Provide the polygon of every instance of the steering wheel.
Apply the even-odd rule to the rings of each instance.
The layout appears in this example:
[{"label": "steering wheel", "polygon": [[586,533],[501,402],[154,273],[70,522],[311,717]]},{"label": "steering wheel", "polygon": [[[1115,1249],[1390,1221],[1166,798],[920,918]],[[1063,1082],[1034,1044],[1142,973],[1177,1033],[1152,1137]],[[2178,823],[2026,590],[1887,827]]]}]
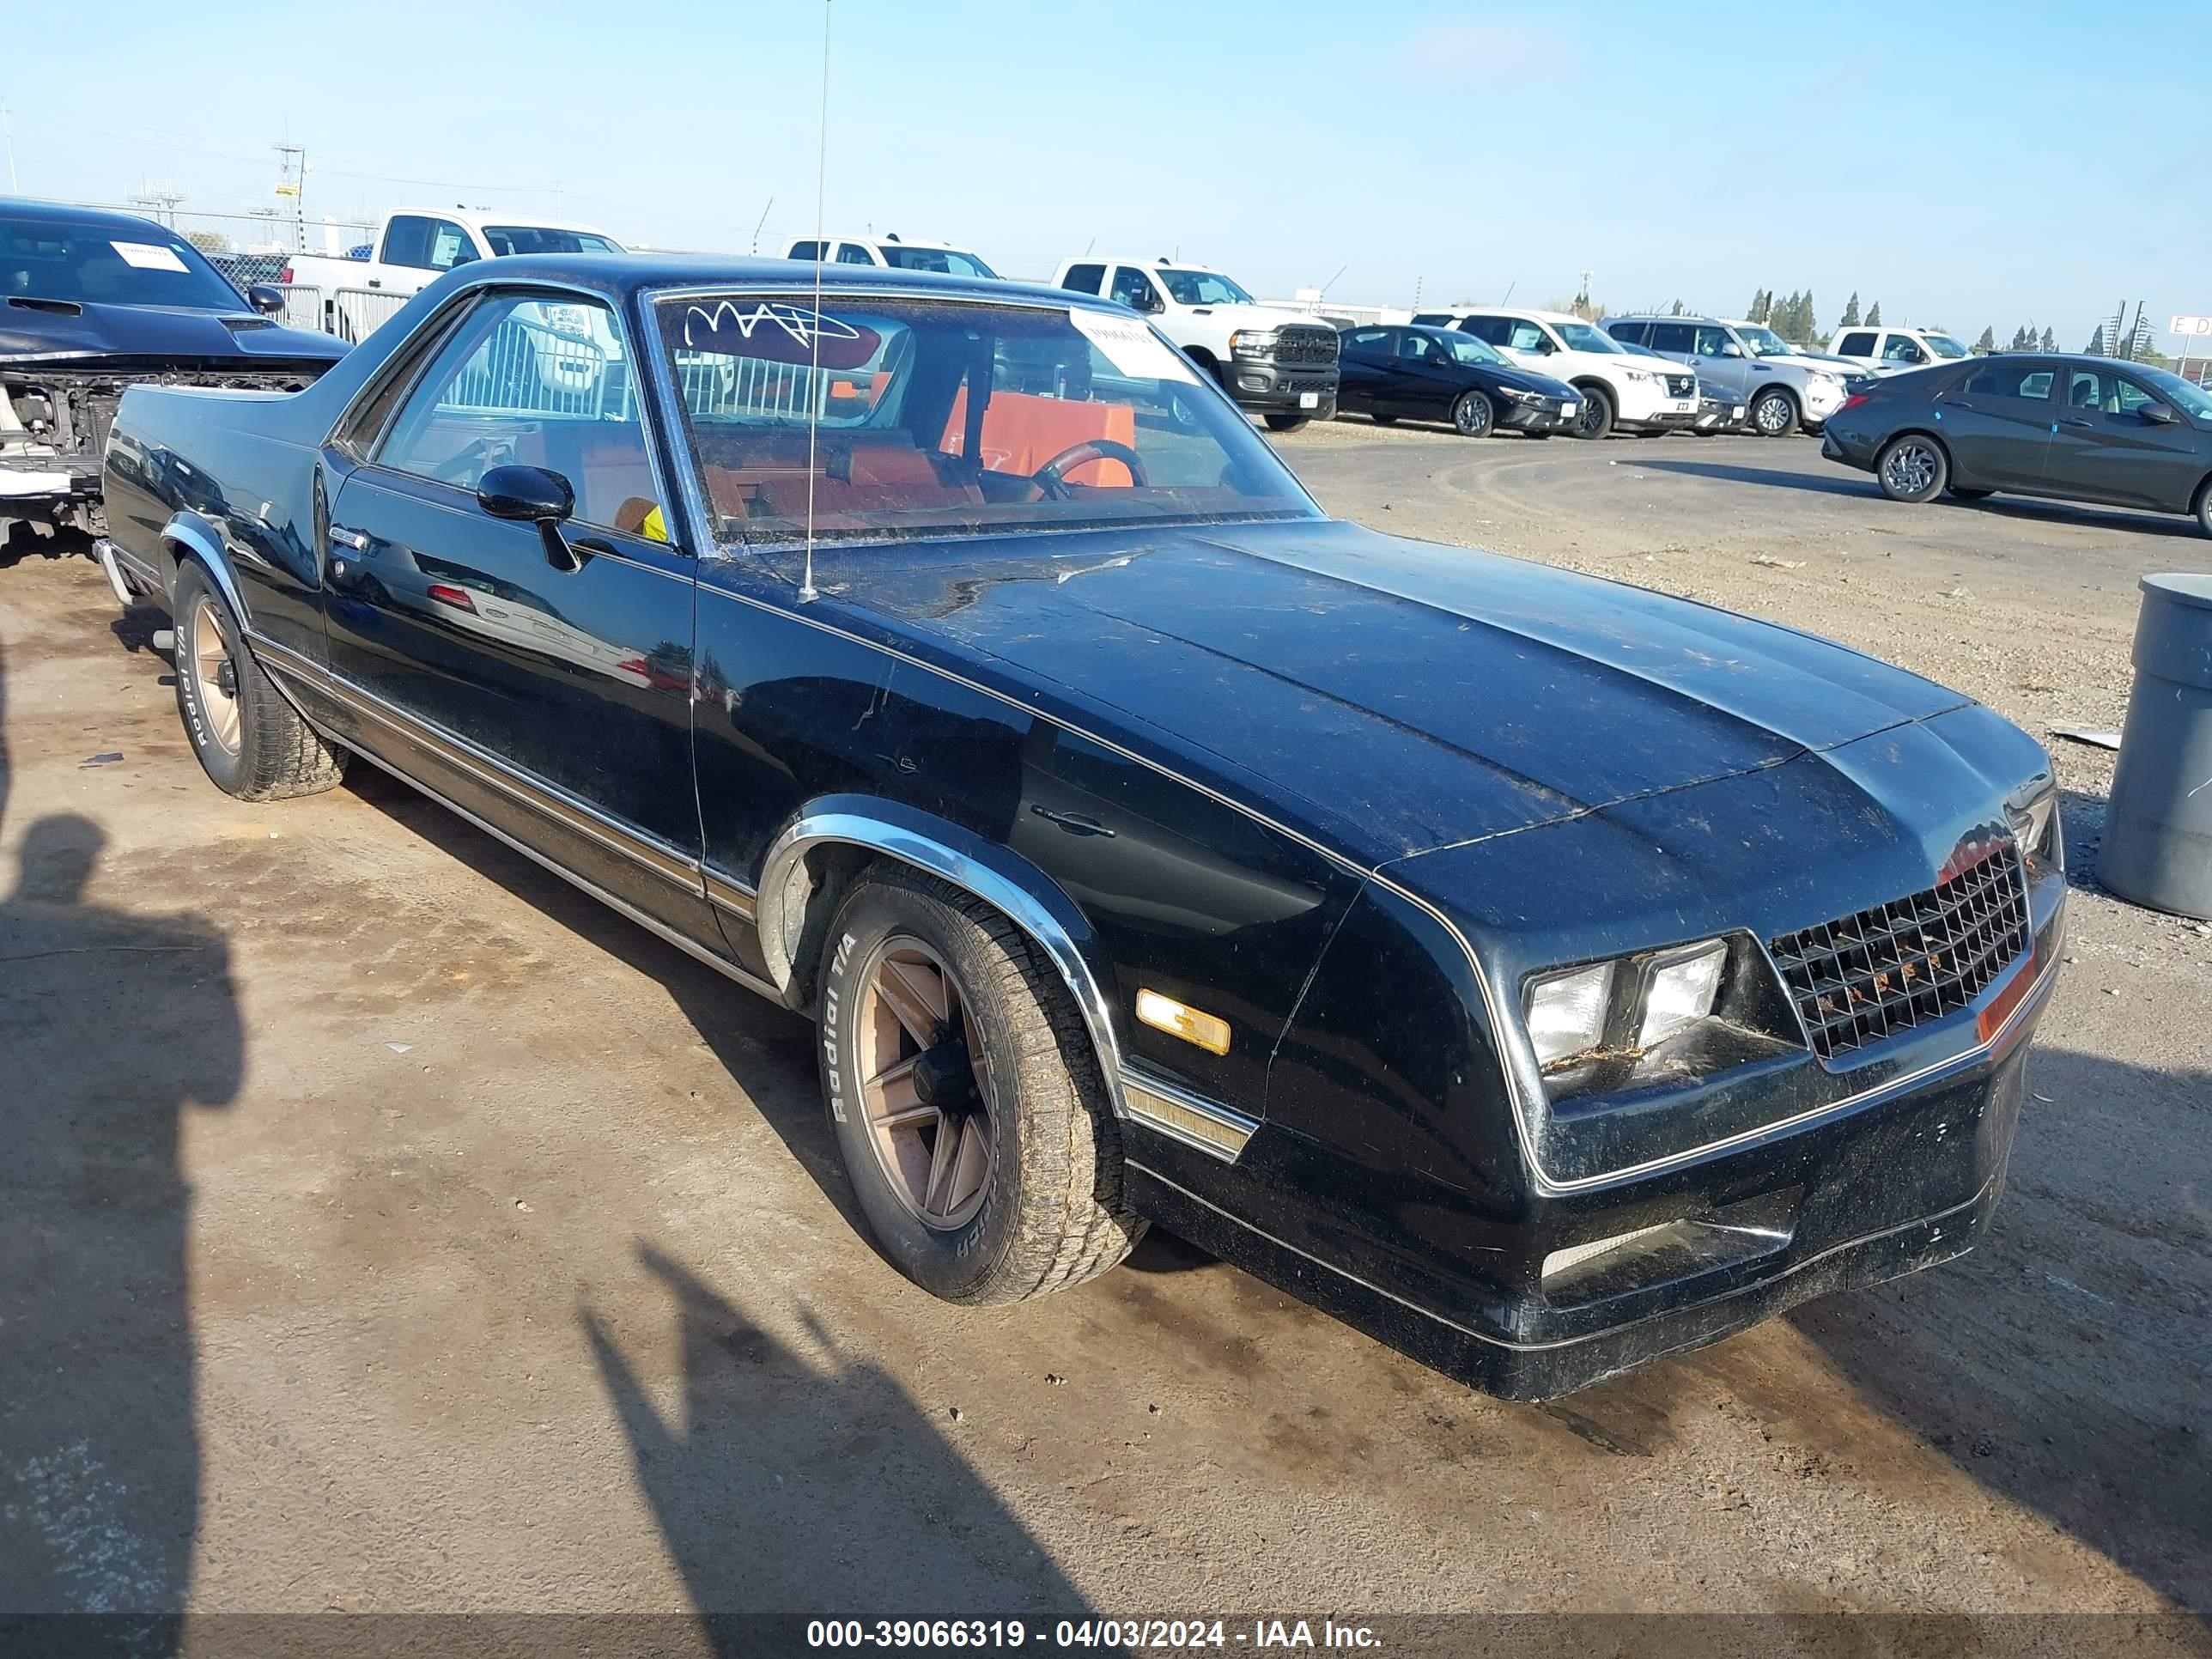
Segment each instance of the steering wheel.
[{"label": "steering wheel", "polygon": [[1030,480],[1038,494],[1031,499],[1072,500],[1064,473],[1072,467],[1096,460],[1109,459],[1120,462],[1128,470],[1133,487],[1147,488],[1148,481],[1140,459],[1129,446],[1110,439],[1086,439],[1067,447],[1036,469]]}]

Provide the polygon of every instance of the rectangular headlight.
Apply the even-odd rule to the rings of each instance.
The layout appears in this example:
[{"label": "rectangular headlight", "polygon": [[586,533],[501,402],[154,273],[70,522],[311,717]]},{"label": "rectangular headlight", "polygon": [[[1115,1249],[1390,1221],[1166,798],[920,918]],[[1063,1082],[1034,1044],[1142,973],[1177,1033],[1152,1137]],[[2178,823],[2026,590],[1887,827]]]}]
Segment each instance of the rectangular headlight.
[{"label": "rectangular headlight", "polygon": [[2056,828],[2058,799],[2056,788],[2047,789],[2022,805],[2007,805],[2007,817],[2023,855],[2063,869],[2063,843]]},{"label": "rectangular headlight", "polygon": [[1726,943],[1715,939],[1667,958],[1652,968],[1645,994],[1638,1046],[1648,1049],[1710,1014],[1716,1002],[1728,956]]},{"label": "rectangular headlight", "polygon": [[1534,979],[1528,983],[1525,995],[1525,1024],[1540,1066],[1595,1048],[1602,1041],[1609,1006],[1615,963],[1608,961]]}]

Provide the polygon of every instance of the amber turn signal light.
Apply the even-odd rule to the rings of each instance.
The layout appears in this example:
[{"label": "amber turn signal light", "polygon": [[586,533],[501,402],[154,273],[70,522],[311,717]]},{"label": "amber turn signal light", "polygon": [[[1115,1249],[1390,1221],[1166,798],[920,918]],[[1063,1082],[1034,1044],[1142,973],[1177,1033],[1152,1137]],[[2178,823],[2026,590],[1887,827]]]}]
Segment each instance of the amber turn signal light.
[{"label": "amber turn signal light", "polygon": [[1231,1045],[1231,1029],[1228,1022],[1149,989],[1139,989],[1134,1009],[1139,1021],[1218,1054],[1227,1054]]}]

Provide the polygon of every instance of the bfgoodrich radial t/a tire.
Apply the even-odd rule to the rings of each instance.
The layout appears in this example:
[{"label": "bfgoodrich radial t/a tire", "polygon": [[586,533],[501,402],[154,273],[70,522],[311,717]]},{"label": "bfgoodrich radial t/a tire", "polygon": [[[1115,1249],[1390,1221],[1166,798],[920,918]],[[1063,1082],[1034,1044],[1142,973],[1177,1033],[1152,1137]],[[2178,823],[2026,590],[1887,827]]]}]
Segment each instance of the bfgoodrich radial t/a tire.
[{"label": "bfgoodrich radial t/a tire", "polygon": [[325,744],[270,680],[250,653],[238,617],[200,565],[188,560],[179,566],[173,595],[177,700],[185,730],[204,770],[216,787],[240,800],[265,801],[323,792],[335,786],[343,776],[344,753]]},{"label": "bfgoodrich radial t/a tire", "polygon": [[1876,477],[1884,493],[1894,501],[1915,504],[1928,501],[1943,490],[1948,479],[1948,460],[1941,447],[1933,439],[1919,433],[1907,433],[1891,441],[1876,457]]},{"label": "bfgoodrich radial t/a tire", "polygon": [[820,1013],[825,1093],[845,1164],[871,1231],[885,1256],[915,1283],[947,1301],[972,1304],[1012,1303],[1079,1283],[1118,1263],[1142,1235],[1145,1224],[1123,1207],[1121,1139],[1085,1027],[1060,981],[1025,934],[996,911],[955,889],[900,866],[884,866],[857,882],[841,906],[830,935]]}]

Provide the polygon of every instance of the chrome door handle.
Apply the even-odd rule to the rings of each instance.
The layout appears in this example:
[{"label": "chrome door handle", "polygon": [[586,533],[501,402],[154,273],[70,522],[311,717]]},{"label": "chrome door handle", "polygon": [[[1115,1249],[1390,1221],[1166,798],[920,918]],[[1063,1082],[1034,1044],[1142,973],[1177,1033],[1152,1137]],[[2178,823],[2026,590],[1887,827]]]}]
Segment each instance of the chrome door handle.
[{"label": "chrome door handle", "polygon": [[338,526],[331,526],[328,532],[331,541],[359,551],[367,551],[371,539],[364,533],[350,528]]}]

